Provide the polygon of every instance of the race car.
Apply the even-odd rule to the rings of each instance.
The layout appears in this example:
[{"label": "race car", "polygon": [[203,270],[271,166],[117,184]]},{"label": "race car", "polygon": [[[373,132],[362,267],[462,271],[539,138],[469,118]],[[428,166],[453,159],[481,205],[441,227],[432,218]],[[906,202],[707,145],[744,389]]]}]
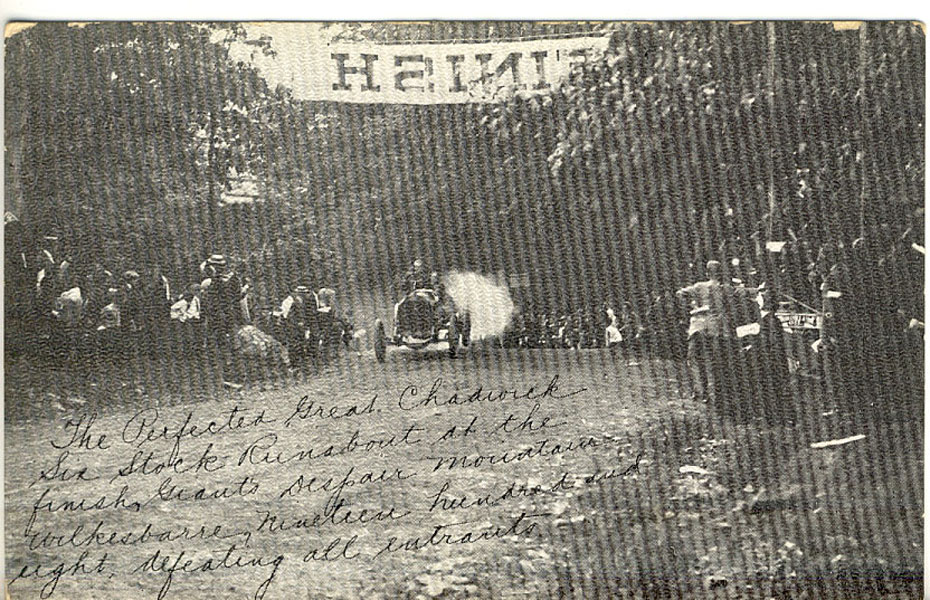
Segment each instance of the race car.
[{"label": "race car", "polygon": [[448,352],[451,357],[455,357],[460,347],[467,347],[470,341],[470,319],[467,312],[458,312],[451,304],[442,302],[439,294],[434,288],[420,288],[407,293],[395,307],[394,324],[390,337],[382,320],[376,320],[374,328],[374,349],[377,360],[381,363],[385,360],[388,346],[405,346],[412,349],[419,350],[443,341],[448,342]]}]

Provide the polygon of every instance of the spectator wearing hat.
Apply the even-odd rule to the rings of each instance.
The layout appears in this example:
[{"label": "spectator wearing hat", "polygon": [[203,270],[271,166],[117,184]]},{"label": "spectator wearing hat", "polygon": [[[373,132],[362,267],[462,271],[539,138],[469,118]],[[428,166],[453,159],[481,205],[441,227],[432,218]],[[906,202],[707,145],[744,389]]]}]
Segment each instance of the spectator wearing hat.
[{"label": "spectator wearing hat", "polygon": [[204,288],[203,310],[209,335],[220,343],[225,343],[235,327],[239,322],[240,314],[240,302],[242,291],[241,280],[234,270],[228,268],[226,258],[218,253],[209,257],[206,262],[209,281]]},{"label": "spectator wearing hat", "polygon": [[206,290],[213,282],[214,278],[226,268],[227,263],[223,254],[213,254],[200,264],[201,284],[202,289]]}]

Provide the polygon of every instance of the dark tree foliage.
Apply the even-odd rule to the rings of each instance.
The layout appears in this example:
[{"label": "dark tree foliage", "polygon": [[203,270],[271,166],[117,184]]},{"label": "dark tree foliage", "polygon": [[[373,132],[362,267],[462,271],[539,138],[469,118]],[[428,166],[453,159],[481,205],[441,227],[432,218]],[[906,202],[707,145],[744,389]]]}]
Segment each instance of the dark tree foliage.
[{"label": "dark tree foliage", "polygon": [[[391,280],[418,254],[438,270],[459,267],[484,271],[531,272],[532,286],[523,300],[558,306],[598,302],[607,297],[651,298],[699,274],[691,267],[711,257],[749,256],[765,240],[800,240],[813,256],[796,258],[797,287],[805,285],[807,264],[824,244],[847,244],[880,224],[922,231],[923,149],[923,34],[909,23],[871,23],[863,30],[835,31],[831,25],[814,23],[560,24],[467,23],[367,24],[342,29],[342,38],[371,40],[506,39],[601,30],[612,36],[608,55],[577,71],[557,93],[490,105],[358,105],[297,101],[286,88],[271,89],[251,64],[235,58],[230,45],[244,44],[255,52],[272,52],[268,39],[249,39],[241,27],[227,24],[95,24],[79,28],[44,23],[9,38],[6,47],[8,195],[33,235],[61,234],[70,249],[116,268],[158,265],[182,281],[207,252],[223,252],[243,261],[269,301],[297,280],[366,289]],[[224,206],[220,200],[238,172],[257,178],[263,202]]]},{"label": "dark tree foliage", "polygon": [[[552,98],[530,98],[488,108],[487,123],[506,140],[541,123],[557,124],[557,142],[548,149],[551,177],[562,192],[553,196],[551,211],[596,218],[594,231],[609,230],[627,263],[607,268],[634,288],[651,281],[663,288],[694,275],[693,266],[709,258],[752,257],[764,241],[788,240],[810,249],[811,261],[825,245],[846,245],[883,226],[897,233],[922,230],[924,171],[924,36],[918,25],[910,23],[870,23],[857,30],[836,30],[831,23],[683,23],[617,26],[607,55],[577,71]],[[803,276],[807,263],[790,265]],[[655,257],[667,257],[668,262],[655,265]]]},{"label": "dark tree foliage", "polygon": [[[12,166],[6,189],[34,237],[61,236],[67,253],[83,255],[78,263],[102,262],[113,269],[142,268],[157,264],[182,281],[207,252],[223,252],[244,261],[270,300],[299,279],[340,286],[348,279],[364,289],[391,280],[419,254],[436,268],[529,271],[550,236],[533,231],[546,212],[528,200],[550,192],[545,162],[555,129],[515,160],[510,147],[480,123],[481,107],[348,105],[295,100],[287,89],[270,89],[251,64],[236,60],[229,47],[235,43],[254,44],[255,51],[270,52],[267,40],[249,40],[241,27],[223,24],[96,24],[78,27],[46,22],[15,35],[7,44],[7,136]],[[590,30],[590,25],[461,24],[456,31],[437,25],[377,26],[366,35],[399,28],[411,39],[504,37]],[[233,185],[228,174],[247,172],[259,178],[264,202],[224,207],[218,200]]]},{"label": "dark tree foliage", "polygon": [[274,160],[285,152],[285,137],[297,120],[288,109],[293,102],[287,89],[271,90],[252,67],[229,56],[228,45],[245,34],[235,26],[172,24],[90,24],[79,28],[62,23],[42,23],[12,37],[7,43],[7,137],[13,171],[6,188],[14,206],[18,205],[33,236],[57,235],[66,241],[63,250],[83,262],[100,261],[115,267],[139,268],[157,263],[180,274],[193,260],[228,247],[232,253],[246,254],[254,239],[245,240],[235,228],[269,217],[267,208],[220,208],[220,197],[232,184],[229,173],[245,172],[286,183],[301,169],[298,163]]}]

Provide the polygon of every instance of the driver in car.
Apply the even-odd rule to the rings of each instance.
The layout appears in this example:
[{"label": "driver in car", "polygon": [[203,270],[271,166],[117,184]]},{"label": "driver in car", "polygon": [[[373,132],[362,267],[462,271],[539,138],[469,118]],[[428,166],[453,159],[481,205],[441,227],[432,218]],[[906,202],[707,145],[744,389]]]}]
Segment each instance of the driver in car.
[{"label": "driver in car", "polygon": [[429,274],[422,260],[417,258],[405,275],[406,292],[411,292],[417,289],[428,287],[429,283]]}]

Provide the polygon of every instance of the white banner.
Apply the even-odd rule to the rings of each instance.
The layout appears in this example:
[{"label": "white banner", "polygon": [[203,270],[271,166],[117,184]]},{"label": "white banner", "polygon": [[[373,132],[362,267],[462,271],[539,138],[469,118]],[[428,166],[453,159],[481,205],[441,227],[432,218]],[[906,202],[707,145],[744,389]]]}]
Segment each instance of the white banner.
[{"label": "white banner", "polygon": [[301,99],[359,103],[443,104],[498,101],[513,94],[536,94],[551,91],[565,79],[573,65],[599,56],[607,47],[609,36],[603,34],[518,41],[504,41],[398,44],[362,42],[333,42],[314,34],[298,40],[306,31],[269,32],[264,26],[261,33],[271,33],[276,57],[255,60],[260,71],[273,83],[279,82],[289,87]]}]

